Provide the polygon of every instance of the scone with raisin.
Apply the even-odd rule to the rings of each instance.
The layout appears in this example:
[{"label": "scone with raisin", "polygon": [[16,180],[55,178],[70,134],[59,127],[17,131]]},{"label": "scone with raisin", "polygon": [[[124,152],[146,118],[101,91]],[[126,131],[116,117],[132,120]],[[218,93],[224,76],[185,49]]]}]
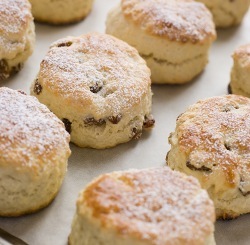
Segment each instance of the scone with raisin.
[{"label": "scone with raisin", "polygon": [[211,14],[204,4],[189,0],[121,0],[120,4],[109,12],[106,22],[106,33],[113,35],[135,47],[146,61],[148,66],[151,70],[153,83],[183,84],[190,81],[200,74],[205,67],[208,61],[208,55],[210,47],[216,36],[215,28]]},{"label": "scone with raisin", "polygon": [[232,56],[233,58],[234,64],[231,70],[231,80],[229,86],[229,93],[231,93],[246,96],[246,97],[250,97],[250,50],[250,44],[246,44],[239,47],[235,50]]},{"label": "scone with raisin", "polygon": [[74,23],[82,20],[88,15],[92,8],[93,0],[38,0],[29,0],[32,6],[32,13],[36,21],[57,25]]},{"label": "scone with raisin", "polygon": [[173,171],[167,167],[157,168],[138,170],[131,170],[106,174],[100,176],[91,182],[79,195],[77,202],[77,208],[72,225],[72,229],[69,238],[69,245],[95,245],[99,244],[106,245],[197,245],[215,245],[214,236],[214,227],[215,215],[214,206],[206,191],[202,190],[198,182],[195,178]]},{"label": "scone with raisin", "polygon": [[19,216],[25,214],[34,212],[45,207],[54,199],[60,188],[66,172],[68,159],[70,154],[69,143],[70,136],[66,131],[63,124],[47,107],[42,104],[34,97],[21,92],[2,87],[0,90],[0,216]]},{"label": "scone with raisin", "polygon": [[33,48],[35,40],[34,24],[33,19],[31,12],[31,8],[30,3],[26,0],[1,0],[0,3],[0,81],[7,79],[11,75],[17,72],[22,68],[23,64],[33,52]]},{"label": "scone with raisin", "polygon": [[215,205],[217,218],[235,218],[240,215],[250,212],[250,99],[245,97],[234,95],[228,95],[226,96],[220,96],[198,101],[197,103],[191,106],[182,114],[177,119],[175,132],[171,133],[169,140],[171,148],[167,156],[167,163],[172,169],[180,171],[197,178],[200,182],[202,187],[207,190]]},{"label": "scone with raisin", "polygon": [[77,37],[69,37],[59,40],[52,44],[47,55],[41,63],[38,75],[31,87],[31,93],[34,95],[61,119],[65,124],[67,130],[71,135],[71,141],[77,145],[82,147],[103,148],[108,148],[127,141],[140,138],[143,128],[151,128],[154,124],[154,120],[151,115],[152,94],[151,89],[150,71],[146,65],[145,61],[141,58],[136,50],[124,42],[105,34],[90,33]]}]

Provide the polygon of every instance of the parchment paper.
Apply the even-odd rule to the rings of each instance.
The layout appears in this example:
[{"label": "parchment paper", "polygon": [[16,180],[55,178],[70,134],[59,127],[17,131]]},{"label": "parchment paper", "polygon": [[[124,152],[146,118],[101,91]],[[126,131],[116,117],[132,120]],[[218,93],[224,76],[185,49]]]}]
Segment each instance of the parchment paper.
[{"label": "parchment paper", "polygon": [[[75,211],[75,203],[79,192],[87,183],[100,174],[117,170],[123,170],[131,168],[142,168],[165,165],[165,156],[169,149],[168,140],[169,133],[174,130],[177,116],[189,106],[200,99],[218,95],[226,94],[230,76],[232,61],[231,55],[235,48],[250,41],[250,13],[248,13],[243,22],[239,27],[218,31],[218,37],[211,50],[210,61],[205,70],[196,80],[189,84],[180,86],[153,85],[153,113],[156,120],[156,127],[149,133],[144,133],[140,141],[132,141],[107,150],[82,149],[71,144],[72,154],[69,160],[68,172],[58,196],[51,205],[38,213],[17,218],[0,218],[0,227],[21,238],[28,243],[33,245],[56,245],[67,244],[67,238],[69,234],[73,215]],[[107,11],[117,4],[120,0],[96,0],[91,14],[81,23],[59,27],[36,24],[36,46],[33,54],[26,63],[20,73],[0,85],[16,89],[21,89],[29,93],[29,87],[39,69],[39,65],[47,51],[51,42],[69,35],[78,35],[92,31],[105,32],[105,22]],[[217,244],[228,245],[234,244],[243,245],[250,244],[250,215],[244,215],[235,220],[229,221],[217,221],[215,235]]]}]

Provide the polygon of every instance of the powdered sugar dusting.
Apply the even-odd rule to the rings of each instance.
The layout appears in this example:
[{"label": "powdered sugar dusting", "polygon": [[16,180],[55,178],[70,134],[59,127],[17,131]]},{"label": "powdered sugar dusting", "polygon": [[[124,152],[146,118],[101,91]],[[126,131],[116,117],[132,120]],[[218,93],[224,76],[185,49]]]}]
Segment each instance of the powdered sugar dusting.
[{"label": "powdered sugar dusting", "polygon": [[212,20],[212,16],[204,4],[189,0],[122,0],[122,9],[125,17],[129,18],[136,24],[140,25],[141,28],[155,35],[163,37],[165,36],[172,40],[176,40],[182,42],[186,42],[190,41],[194,43],[197,42],[209,41],[210,42],[215,39],[216,35],[214,24]]},{"label": "powdered sugar dusting", "polygon": [[[45,58],[41,64],[38,76],[39,83],[58,96],[63,100],[71,101],[75,105],[79,106],[88,104],[92,106],[94,111],[101,117],[108,111],[116,115],[122,110],[129,110],[132,105],[140,103],[142,96],[148,93],[150,89],[150,72],[145,63],[136,50],[125,43],[108,35],[93,33],[77,37],[70,37],[59,40],[53,44]],[[98,92],[93,93],[90,88],[94,86],[99,86]]]},{"label": "powdered sugar dusting", "polygon": [[177,172],[172,171],[166,167],[164,168],[156,168],[145,170],[132,170],[124,172],[119,172],[103,175],[87,187],[78,201],[78,208],[80,215],[84,215],[85,205],[92,210],[94,217],[100,220],[101,224],[107,227],[112,226],[122,235],[127,235],[144,240],[150,240],[150,244],[155,244],[159,245],[168,244],[179,244],[180,241],[186,244],[204,244],[205,239],[213,232],[214,212],[214,207],[206,192],[200,188],[197,180]]},{"label": "powdered sugar dusting", "polygon": [[249,163],[250,159],[250,99],[235,95],[230,95],[226,96],[216,97],[200,101],[191,107],[183,114],[179,118],[177,122],[178,139],[181,151],[182,151],[189,155],[189,160],[191,164],[197,168],[205,166],[214,171],[218,168],[224,172],[226,176],[227,182],[233,186],[237,186],[239,180],[237,176],[239,172],[241,176],[244,176],[244,180],[250,180],[250,167]]},{"label": "powdered sugar dusting", "polygon": [[46,168],[49,164],[54,164],[56,159],[61,157],[64,159],[69,156],[70,152],[69,147],[69,134],[65,131],[63,123],[43,105],[39,103],[35,97],[29,96],[7,88],[0,88],[0,165],[14,166],[18,169],[41,169]]},{"label": "powdered sugar dusting", "polygon": [[30,3],[26,0],[1,0],[0,3],[0,59],[5,57],[11,52],[16,52],[16,50],[23,49],[25,45],[24,39],[24,35],[28,27],[29,23],[33,18],[31,14],[31,10]]}]

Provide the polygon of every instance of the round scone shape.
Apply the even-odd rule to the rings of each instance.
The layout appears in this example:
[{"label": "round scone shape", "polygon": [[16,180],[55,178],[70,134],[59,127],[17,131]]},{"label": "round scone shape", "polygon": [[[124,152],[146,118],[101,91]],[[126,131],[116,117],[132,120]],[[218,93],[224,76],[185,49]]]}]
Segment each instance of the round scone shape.
[{"label": "round scone shape", "polygon": [[189,82],[203,70],[208,60],[208,52],[212,42],[216,37],[215,27],[212,18],[211,14],[204,4],[189,0],[121,0],[120,5],[110,11],[107,18],[106,25],[106,33],[113,35],[125,41],[136,48],[144,59],[151,70],[153,83],[162,83],[179,84]]},{"label": "round scone shape", "polygon": [[7,79],[11,75],[17,72],[22,68],[23,64],[33,52],[33,48],[35,40],[34,24],[32,15],[31,10],[30,3],[26,0],[1,0],[0,3],[0,81]]},{"label": "round scone shape", "polygon": [[52,44],[48,53],[40,65],[40,70],[38,75],[31,87],[31,93],[37,97],[40,101],[48,106],[65,124],[66,128],[71,135],[71,141],[82,147],[103,148],[111,147],[130,140],[140,138],[143,128],[151,128],[154,124],[154,120],[150,114],[151,110],[152,98],[150,72],[143,59],[141,58],[136,50],[125,43],[111,36],[104,34],[91,33],[77,37],[70,37],[59,40]]},{"label": "round scone shape", "polygon": [[250,113],[250,99],[241,96],[233,95],[220,96],[198,101],[197,103],[191,106],[182,114],[177,119],[175,132],[170,134],[169,141],[171,148],[167,156],[167,163],[172,169],[180,171],[197,178],[200,182],[202,187],[207,190],[215,205],[217,218],[234,218],[242,214],[250,212]]},{"label": "round scone shape", "polygon": [[228,1],[222,0],[196,0],[196,1],[204,3],[211,12],[213,16],[213,19],[217,28],[225,28],[233,26],[240,24],[247,11],[249,8],[250,0],[226,0]]},{"label": "round scone shape", "polygon": [[49,0],[29,0],[32,6],[32,13],[36,21],[57,25],[64,24],[68,24],[78,22],[84,19],[90,12],[92,8],[93,0],[55,0],[57,1]]},{"label": "round scone shape", "polygon": [[130,170],[122,172],[116,172],[102,175],[93,181],[80,193],[77,203],[77,208],[72,225],[72,229],[69,238],[69,244],[74,245],[80,244],[83,245],[97,244],[110,245],[123,245],[132,244],[149,245],[188,244],[192,245],[201,244],[215,244],[214,239],[214,223],[215,217],[213,204],[205,190],[201,189],[199,183],[195,178],[173,171],[167,167],[140,170]]},{"label": "round scone shape", "polygon": [[62,183],[67,167],[68,158],[70,154],[69,143],[70,136],[66,131],[62,122],[45,106],[40,103],[36,98],[17,91],[2,87],[0,90],[0,183],[0,216],[17,216],[34,212],[48,205],[55,197]]},{"label": "round scone shape", "polygon": [[231,80],[229,86],[230,89],[229,92],[235,94],[242,95],[248,97],[250,97],[250,44],[246,44],[239,47],[235,50],[232,57],[233,57],[234,64],[231,70]]}]

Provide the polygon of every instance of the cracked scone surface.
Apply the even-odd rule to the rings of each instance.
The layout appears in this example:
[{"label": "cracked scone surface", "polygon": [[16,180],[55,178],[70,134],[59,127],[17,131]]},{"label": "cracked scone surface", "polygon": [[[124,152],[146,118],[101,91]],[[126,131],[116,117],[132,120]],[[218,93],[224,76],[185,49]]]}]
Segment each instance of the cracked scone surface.
[{"label": "cracked scone surface", "polygon": [[69,244],[74,245],[80,244],[85,245],[103,244],[104,245],[170,245],[190,244],[194,245],[203,244],[210,245],[215,244],[214,239],[214,224],[215,216],[213,203],[209,198],[207,192],[201,189],[199,183],[195,178],[173,171],[167,167],[157,168],[138,170],[130,170],[122,172],[117,172],[101,175],[90,183],[79,195],[77,202],[77,210],[72,225],[72,230],[69,239]]},{"label": "cracked scone surface", "polygon": [[28,58],[32,54],[35,38],[33,18],[31,14],[31,10],[30,3],[26,0],[1,0],[0,3],[0,81],[8,78],[12,74],[16,73],[22,68],[23,64]]},{"label": "cracked scone surface", "polygon": [[248,9],[250,4],[250,0],[200,0],[196,0],[196,1],[204,3],[209,9],[213,15],[213,19],[217,28],[224,28],[234,26],[240,24]]},{"label": "cracked scone surface", "polygon": [[167,83],[178,84],[190,81],[202,71],[207,63],[208,59],[208,52],[211,44],[216,37],[215,27],[210,13],[204,4],[189,0],[172,0],[168,1],[164,0],[122,0],[120,5],[111,10],[106,21],[106,33],[113,35],[125,41],[136,48],[144,59],[151,70],[153,83]]},{"label": "cracked scone surface", "polygon": [[230,89],[230,93],[241,95],[248,97],[250,97],[250,83],[249,79],[250,75],[250,44],[246,44],[239,47],[235,50],[232,56],[233,58],[234,64],[231,70],[231,74]]},{"label": "cracked scone surface", "polygon": [[196,177],[200,182],[202,187],[207,190],[215,205],[217,218],[234,218],[242,214],[250,212],[250,99],[241,96],[233,95],[214,97],[204,100],[199,101],[195,104],[191,106],[182,114],[177,119],[175,132],[171,133],[168,140],[172,147],[167,156],[167,163],[172,169],[177,170]]},{"label": "cracked scone surface", "polygon": [[17,216],[34,212],[48,205],[55,197],[62,183],[67,167],[68,158],[70,154],[69,143],[69,135],[65,130],[63,123],[45,106],[40,103],[35,97],[27,95],[21,92],[2,87],[0,90],[0,183],[0,216]]},{"label": "cracked scone surface", "polygon": [[45,104],[65,123],[65,127],[71,135],[71,141],[82,147],[103,148],[111,147],[130,140],[140,138],[143,128],[151,128],[154,124],[154,120],[151,115],[152,94],[151,87],[150,72],[145,62],[139,55],[137,51],[124,42],[105,34],[90,33],[79,37],[70,37],[59,40],[52,45],[48,53],[41,64],[39,73],[31,88],[31,93],[37,97],[40,101]]},{"label": "cracked scone surface", "polygon": [[57,25],[73,23],[80,21],[88,15],[92,8],[93,0],[38,0],[29,0],[32,6],[32,13],[36,21]]}]

